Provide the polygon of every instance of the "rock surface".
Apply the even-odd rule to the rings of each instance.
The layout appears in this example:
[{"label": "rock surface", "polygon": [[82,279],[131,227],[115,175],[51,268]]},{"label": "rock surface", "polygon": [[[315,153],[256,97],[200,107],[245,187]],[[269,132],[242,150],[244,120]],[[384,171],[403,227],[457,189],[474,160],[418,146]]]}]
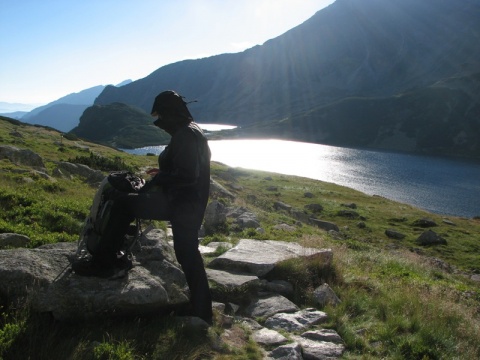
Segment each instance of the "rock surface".
[{"label": "rock surface", "polygon": [[[70,271],[70,259],[76,255],[77,243],[61,243],[46,245],[36,249],[22,249],[0,250],[0,296],[11,301],[28,300],[33,311],[52,314],[56,320],[73,320],[124,315],[138,315],[161,312],[184,306],[190,299],[184,276],[175,259],[173,248],[168,243],[168,232],[154,229],[146,232],[140,240],[141,250],[134,253],[134,267],[125,276],[107,279],[92,277],[81,277]],[[344,350],[343,342],[336,332],[318,327],[329,317],[326,313],[312,308],[303,310],[280,293],[293,293],[293,286],[284,280],[267,280],[261,277],[275,267],[276,263],[294,257],[321,256],[330,265],[334,254],[329,250],[304,248],[296,244],[278,241],[243,240],[224,254],[230,261],[221,263],[235,269],[236,265],[248,263],[254,258],[254,265],[249,266],[255,273],[249,273],[207,268],[207,275],[211,283],[233,290],[249,288],[250,302],[243,304],[231,302],[215,302],[214,307],[221,315],[223,331],[219,339],[226,346],[235,339],[237,329],[232,326],[235,320],[251,330],[251,338],[264,348],[264,359],[318,359],[340,357]],[[186,326],[204,329],[208,325],[197,318],[185,317]],[[269,260],[265,266],[260,266],[261,253],[267,251]],[[265,319],[262,325],[253,319]],[[223,244],[212,244],[215,248]]]},{"label": "rock surface", "polygon": [[312,257],[310,256],[320,257],[324,262],[325,266],[330,266],[333,259],[333,252],[329,249],[323,249],[305,248],[296,243],[267,240],[262,241],[247,239],[241,239],[237,246],[211,261],[209,267],[220,269],[227,269],[239,271],[243,271],[260,276],[265,275],[272,270],[278,262],[296,257],[303,256]]},{"label": "rock surface", "polygon": [[166,245],[159,243],[154,246],[144,246],[141,251],[135,258],[135,266],[125,277],[117,279],[105,279],[79,276],[70,271],[70,260],[76,255],[77,243],[59,243],[32,249],[0,250],[0,295],[13,301],[28,298],[34,311],[51,313],[57,319],[62,320],[92,317],[102,315],[141,314],[151,311],[160,310],[169,306],[184,304],[188,302],[188,292],[184,275],[169,253],[164,250]]},{"label": "rock surface", "polygon": [[41,170],[45,170],[45,165],[42,158],[39,155],[28,149],[20,149],[13,146],[7,145],[0,145],[0,159],[7,159],[16,165],[20,165],[32,167]]}]

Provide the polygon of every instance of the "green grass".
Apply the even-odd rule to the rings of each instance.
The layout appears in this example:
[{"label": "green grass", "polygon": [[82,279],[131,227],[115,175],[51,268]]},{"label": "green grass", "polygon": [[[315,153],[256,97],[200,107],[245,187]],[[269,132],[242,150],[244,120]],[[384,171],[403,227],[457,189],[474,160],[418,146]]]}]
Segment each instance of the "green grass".
[{"label": "green grass", "polygon": [[[295,289],[292,299],[301,306],[312,306],[311,292],[325,280],[342,301],[339,305],[325,307],[330,319],[325,326],[339,332],[347,346],[344,359],[472,359],[480,357],[480,285],[469,280],[468,275],[480,272],[480,220],[448,216],[455,226],[443,222],[444,217],[380,197],[366,195],[348,188],[304,178],[232,168],[212,162],[212,177],[227,188],[229,183],[235,183],[236,199],[232,202],[222,199],[227,205],[243,206],[257,215],[263,231],[237,229],[232,222],[205,239],[205,244],[212,241],[235,243],[242,238],[266,239],[299,242],[302,246],[334,249],[334,267],[324,268],[314,261],[287,261],[278,268],[276,276],[291,282]],[[115,319],[75,323],[57,322],[48,317],[30,313],[27,307],[4,303],[0,320],[0,359],[42,359],[261,359],[261,354],[238,324],[233,325],[239,336],[238,343],[219,348],[214,345],[221,332],[219,316],[214,327],[208,335],[188,334],[171,316],[158,314],[147,318]],[[76,241],[83,221],[87,214],[96,189],[79,180],[58,179],[53,182],[23,166],[18,166],[3,158],[0,162],[0,232],[17,232],[31,237],[30,247],[61,241]],[[156,166],[156,157],[129,155],[101,145],[62,138],[59,133],[49,129],[24,125],[0,119],[0,139],[2,143],[33,150],[43,157],[47,170],[51,174],[56,162],[94,155],[138,169]],[[413,222],[421,218],[430,218],[439,225],[432,229],[447,240],[447,245],[422,247],[414,242],[424,230],[415,226]],[[330,234],[299,219],[288,212],[275,209],[274,204],[277,200],[287,204],[300,213],[337,223],[341,235]],[[247,297],[247,290],[215,288],[217,296],[227,299]],[[356,203],[358,218],[339,217],[339,211],[348,209],[345,204]],[[391,240],[384,234],[388,228],[406,234],[404,240]],[[313,203],[320,204],[324,210],[316,214],[304,207]],[[454,271],[443,271],[433,259],[438,259],[452,266]],[[292,232],[275,229],[275,225],[284,223],[296,227]],[[22,137],[12,135],[13,131],[21,133]],[[304,196],[306,192],[313,194],[313,198]]]}]

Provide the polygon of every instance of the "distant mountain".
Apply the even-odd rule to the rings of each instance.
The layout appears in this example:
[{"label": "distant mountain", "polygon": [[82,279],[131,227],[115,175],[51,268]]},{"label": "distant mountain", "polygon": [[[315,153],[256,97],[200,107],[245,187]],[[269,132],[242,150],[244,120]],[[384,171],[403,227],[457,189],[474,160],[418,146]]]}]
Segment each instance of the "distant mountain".
[{"label": "distant mountain", "polygon": [[[155,96],[162,90],[175,89],[189,100],[199,100],[190,106],[196,121],[206,123],[223,123],[260,129],[267,133],[270,125],[289,138],[351,146],[361,145],[376,148],[393,148],[401,150],[436,152],[435,147],[424,150],[421,131],[407,131],[407,124],[418,121],[429,129],[442,128],[442,122],[471,124],[466,127],[462,125],[452,126],[442,151],[461,140],[463,131],[469,131],[469,136],[478,140],[467,140],[471,151],[477,149],[480,134],[477,130],[479,119],[475,115],[479,100],[472,86],[476,86],[476,74],[480,73],[480,3],[476,0],[338,0],[333,4],[318,12],[309,20],[276,38],[238,54],[225,54],[197,60],[187,60],[162,67],[146,77],[119,88],[107,86],[94,102],[99,105],[120,102],[136,106],[148,112]],[[424,106],[438,106],[449,100],[462,99],[447,116],[437,117],[435,111],[416,112],[422,108],[422,101],[431,101]],[[379,134],[383,131],[390,133],[385,127],[396,130],[397,135],[411,140],[388,145],[388,136],[356,136],[367,129]],[[385,111],[389,112],[387,126],[384,117]],[[387,107],[394,104],[396,112]],[[436,136],[432,130],[430,137]]]},{"label": "distant mountain", "polygon": [[70,132],[81,138],[103,144],[119,148],[135,148],[145,146],[150,146],[162,144],[166,144],[170,138],[168,134],[153,125],[151,116],[140,109],[127,105],[119,103],[115,103],[107,105],[95,105],[86,109],[80,119],[79,125]]},{"label": "distant mountain", "polygon": [[6,113],[23,112],[27,112],[32,110],[33,109],[38,106],[38,104],[36,105],[32,104],[14,103],[4,102],[0,102],[0,113]]},{"label": "distant mountain", "polygon": [[[77,93],[72,93],[52,102],[34,109],[21,118],[22,121],[32,124],[38,124],[52,127],[58,130],[65,132],[69,131],[78,125],[80,117],[84,110],[93,104],[96,97],[104,90],[105,86],[103,85],[93,87],[83,90]],[[131,80],[126,80],[115,86],[123,86],[131,82]]]},{"label": "distant mountain", "polygon": [[3,116],[19,120],[20,119],[26,114],[29,112],[25,111],[15,111],[13,112],[7,112],[1,113],[0,111],[0,115]]},{"label": "distant mountain", "polygon": [[131,79],[127,79],[116,85],[114,86],[119,87],[120,87],[128,84],[132,82],[132,80]]},{"label": "distant mountain", "polygon": [[65,96],[59,99],[34,109],[23,117],[22,121],[29,123],[33,123],[31,119],[34,119],[38,121],[39,120],[34,118],[39,114],[46,109],[55,105],[61,104],[80,105],[87,105],[85,108],[93,104],[96,97],[104,90],[105,86],[101,85],[83,90],[77,93],[73,93]]},{"label": "distant mountain", "polygon": [[51,127],[62,132],[68,132],[78,125],[79,120],[85,109],[91,105],[76,105],[59,103],[45,108],[35,115],[30,117],[26,121],[24,116],[20,119],[23,121],[32,124],[37,124]]}]

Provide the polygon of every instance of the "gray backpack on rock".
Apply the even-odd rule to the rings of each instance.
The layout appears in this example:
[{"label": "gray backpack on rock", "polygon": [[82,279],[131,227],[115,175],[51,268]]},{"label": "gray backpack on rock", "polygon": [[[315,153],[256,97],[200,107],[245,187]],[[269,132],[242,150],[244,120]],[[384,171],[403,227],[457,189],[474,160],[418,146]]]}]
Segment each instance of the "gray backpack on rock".
[{"label": "gray backpack on rock", "polygon": [[[104,178],[99,187],[94,197],[90,212],[86,219],[80,236],[77,256],[81,258],[87,256],[89,253],[93,255],[101,242],[110,219],[111,211],[115,198],[122,193],[134,193],[139,191],[146,182],[141,177],[137,176],[130,172],[124,171],[119,172],[113,172]],[[137,230],[139,225],[137,221]]]}]

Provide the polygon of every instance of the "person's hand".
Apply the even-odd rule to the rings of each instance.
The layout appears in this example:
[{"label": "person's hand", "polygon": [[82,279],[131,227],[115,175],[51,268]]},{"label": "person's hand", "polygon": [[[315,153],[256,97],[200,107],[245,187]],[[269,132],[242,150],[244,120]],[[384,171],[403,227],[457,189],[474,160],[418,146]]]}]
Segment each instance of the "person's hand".
[{"label": "person's hand", "polygon": [[159,169],[155,168],[153,168],[148,170],[147,169],[146,174],[147,174],[151,176],[155,176],[159,171]]}]

